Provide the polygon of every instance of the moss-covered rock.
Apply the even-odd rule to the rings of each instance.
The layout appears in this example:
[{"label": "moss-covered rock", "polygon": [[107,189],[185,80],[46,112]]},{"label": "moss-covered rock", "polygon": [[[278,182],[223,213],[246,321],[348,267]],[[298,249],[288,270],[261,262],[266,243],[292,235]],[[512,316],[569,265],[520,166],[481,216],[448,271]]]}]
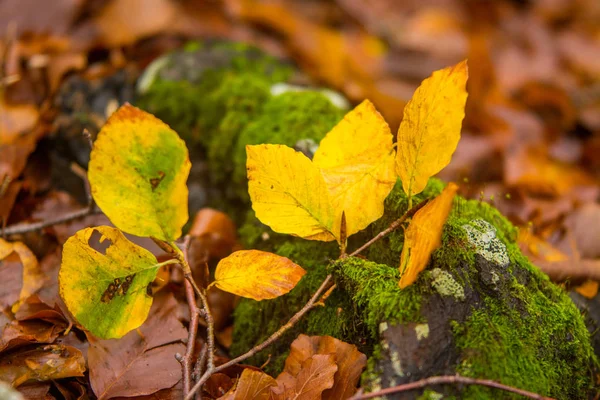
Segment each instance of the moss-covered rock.
[{"label": "moss-covered rock", "polygon": [[[438,374],[455,374],[496,380],[506,384],[562,399],[586,398],[592,384],[590,377],[595,358],[581,314],[565,293],[556,286],[521,254],[515,242],[517,231],[497,210],[485,203],[457,198],[444,230],[442,247],[434,253],[429,266],[416,283],[403,290],[398,287],[399,272],[397,266],[403,243],[403,234],[401,229],[372,246],[367,253],[368,260],[356,258],[327,262],[337,256],[335,247],[271,234],[268,229],[255,223],[253,227],[245,226],[240,231],[252,238],[252,244],[287,256],[307,269],[306,281],[288,295],[278,299],[276,303],[243,301],[235,313],[234,352],[242,352],[268,336],[302,306],[327,272],[333,272],[337,287],[324,308],[311,312],[285,339],[256,357],[253,362],[262,363],[271,355],[269,372],[278,373],[290,342],[298,333],[327,334],[355,344],[370,356],[369,367],[363,377],[363,384],[373,389],[395,385]],[[364,239],[377,233],[406,211],[407,200],[398,184],[386,201],[386,214],[359,236]],[[513,398],[489,388],[470,386],[463,389],[448,387],[437,389],[441,395],[475,399]],[[439,193],[444,184],[434,179],[416,200]],[[408,396],[413,399],[422,394],[417,391]]]}]

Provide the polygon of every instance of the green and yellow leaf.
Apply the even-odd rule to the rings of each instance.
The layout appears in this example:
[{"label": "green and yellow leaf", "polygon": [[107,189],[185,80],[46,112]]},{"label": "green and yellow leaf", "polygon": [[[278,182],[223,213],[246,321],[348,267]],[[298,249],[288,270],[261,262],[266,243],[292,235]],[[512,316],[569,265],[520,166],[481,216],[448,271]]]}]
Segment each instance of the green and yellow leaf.
[{"label": "green and yellow leaf", "polygon": [[186,182],[191,166],[185,144],[169,126],[153,116],[133,106],[126,104],[113,113],[98,135],[91,153],[88,174],[94,200],[115,226],[124,231],[139,236],[151,236],[167,241],[176,240],[181,234],[181,230],[188,217],[187,203],[188,193]]},{"label": "green and yellow leaf", "polygon": [[395,152],[393,148],[393,137],[388,125],[369,100],[365,100],[352,111],[325,136],[314,156],[313,162],[321,171],[327,186],[335,213],[334,232],[339,235],[342,213],[345,212],[347,237],[363,229],[383,215],[383,202],[395,184],[397,179],[395,168]]},{"label": "green and yellow leaf", "polygon": [[249,192],[252,202],[252,206],[259,220],[270,227],[276,232],[289,234],[311,240],[332,241],[336,238],[332,232],[332,228],[334,220],[334,211],[325,181],[318,168],[303,154],[283,145],[265,145],[246,146],[247,154],[247,170],[249,182]]},{"label": "green and yellow leaf", "polygon": [[12,313],[16,312],[24,300],[25,300],[43,286],[46,278],[39,266],[37,259],[31,250],[26,245],[21,242],[8,242],[0,238],[0,261],[4,259],[13,253],[17,254],[21,261],[22,267],[22,281],[23,281],[18,301],[12,305]]},{"label": "green and yellow leaf", "polygon": [[435,72],[428,78],[424,80],[405,107],[403,119],[398,132],[398,147],[396,161],[397,172],[402,181],[404,190],[409,197],[419,193],[424,189],[430,177],[436,174],[448,165],[459,141],[462,121],[464,117],[464,110],[467,97],[466,86],[468,75],[467,60],[453,66]]},{"label": "green and yellow leaf", "polygon": [[240,296],[257,300],[272,299],[287,293],[294,288],[306,272],[303,268],[294,263],[290,260],[272,253],[255,250],[242,250],[234,253],[220,261],[216,268],[214,285],[223,290]]},{"label": "green and yellow leaf", "polygon": [[416,212],[409,226],[405,232],[405,240],[400,259],[400,268],[401,278],[399,282],[400,288],[404,288],[415,282],[420,272],[424,270],[428,263],[431,255],[434,250],[440,246],[443,228],[451,210],[454,197],[458,189],[457,185],[453,183],[449,183],[439,196],[438,196]]},{"label": "green and yellow leaf", "polygon": [[[160,265],[151,253],[129,241],[118,229],[106,226],[87,228],[79,231],[64,244],[62,262],[59,274],[59,286],[60,294],[69,311],[83,327],[99,338],[120,338],[128,332],[140,326],[145,320],[152,304],[153,299],[148,293],[149,284],[154,280]],[[97,250],[89,245],[95,241],[92,236],[96,231],[99,235],[98,246],[109,246],[103,251]]]}]

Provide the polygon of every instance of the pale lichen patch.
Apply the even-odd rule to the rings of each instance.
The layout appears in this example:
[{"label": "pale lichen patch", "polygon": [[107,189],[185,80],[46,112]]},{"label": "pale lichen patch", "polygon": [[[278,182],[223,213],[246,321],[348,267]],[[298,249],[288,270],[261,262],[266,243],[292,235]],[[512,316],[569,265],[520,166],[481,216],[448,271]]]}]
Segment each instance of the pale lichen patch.
[{"label": "pale lichen patch", "polygon": [[426,338],[429,336],[429,325],[426,323],[422,324],[417,324],[415,327],[415,331],[417,338],[418,342],[419,341]]},{"label": "pale lichen patch", "polygon": [[500,266],[507,266],[510,262],[505,244],[496,237],[496,228],[485,220],[481,219],[477,219],[468,224],[461,225],[467,234],[468,241],[475,247],[475,252],[480,255],[488,261]]},{"label": "pale lichen patch", "polygon": [[464,289],[454,278],[450,273],[439,268],[434,268],[431,272],[432,281],[431,284],[434,289],[442,296],[449,296],[453,297],[458,300],[463,301],[465,300],[465,294]]}]

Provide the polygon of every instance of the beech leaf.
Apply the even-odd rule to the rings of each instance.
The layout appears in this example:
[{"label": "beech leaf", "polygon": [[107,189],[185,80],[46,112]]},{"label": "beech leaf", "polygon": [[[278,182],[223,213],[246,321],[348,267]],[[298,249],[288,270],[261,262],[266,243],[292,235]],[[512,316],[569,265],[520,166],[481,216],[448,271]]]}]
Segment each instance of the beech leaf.
[{"label": "beech leaf", "polygon": [[[61,297],[71,313],[84,328],[100,338],[118,338],[141,325],[148,315],[153,299],[147,292],[148,286],[154,279],[160,266],[152,253],[132,243],[117,229],[106,226],[87,228],[79,231],[64,244],[62,262],[59,274],[59,288]],[[100,233],[99,246],[109,244],[104,252],[94,249],[88,244],[94,232]]]},{"label": "beech leaf", "polygon": [[278,386],[272,389],[273,397],[278,400],[321,400],[323,391],[332,387],[334,383],[334,376],[338,368],[335,363],[335,354],[315,354],[303,361],[297,375],[292,375],[285,371],[280,374],[277,379]]},{"label": "beech leaf", "polygon": [[257,300],[272,299],[287,293],[294,288],[306,272],[303,268],[294,263],[290,260],[272,253],[255,250],[243,250],[235,252],[218,263],[215,273],[215,280],[214,285],[223,290],[241,296]]},{"label": "beech leaf", "polygon": [[37,259],[31,250],[24,244],[20,242],[8,242],[0,238],[0,261],[4,259],[14,252],[19,256],[23,267],[22,270],[22,285],[18,301],[12,305],[12,312],[15,313],[23,302],[27,298],[41,288],[46,279],[39,266]]},{"label": "beech leaf", "polygon": [[318,168],[303,154],[283,145],[246,145],[247,155],[247,168],[249,183],[249,193],[256,216],[260,221],[269,226],[276,232],[288,234],[312,240],[329,241],[336,240],[332,230],[334,219],[334,211],[325,181]]},{"label": "beech leaf", "polygon": [[393,137],[388,125],[369,100],[365,100],[353,110],[348,113],[324,138],[314,156],[313,162],[321,171],[327,185],[335,213],[335,219],[333,230],[337,235],[341,228],[341,215],[345,212],[347,237],[363,229],[383,215],[383,202],[395,184],[397,179],[395,168],[395,152],[393,148]]},{"label": "beech leaf", "polygon": [[271,397],[271,388],[277,386],[276,380],[263,372],[245,368],[238,380],[234,390],[219,398],[219,400],[269,400]]},{"label": "beech leaf", "polygon": [[404,190],[409,197],[419,193],[424,189],[430,177],[436,174],[448,165],[459,141],[461,128],[467,96],[466,85],[468,72],[466,60],[453,66],[436,71],[419,86],[411,99],[405,106],[403,119],[399,129],[397,138],[398,146],[396,161],[396,168],[402,182]]},{"label": "beech leaf", "polygon": [[186,182],[191,166],[185,144],[169,126],[153,116],[133,106],[126,104],[113,113],[99,133],[90,156],[88,175],[94,200],[115,226],[124,231],[139,236],[151,236],[167,241],[176,240],[181,234],[181,230],[188,218],[188,191]]},{"label": "beech leaf", "polygon": [[399,282],[400,288],[404,288],[415,282],[421,271],[425,269],[430,259],[432,253],[441,243],[441,238],[444,226],[452,207],[454,197],[458,189],[457,185],[453,183],[449,183],[439,196],[438,196],[416,212],[409,226],[405,232],[405,240],[400,259],[400,268],[401,278]]}]

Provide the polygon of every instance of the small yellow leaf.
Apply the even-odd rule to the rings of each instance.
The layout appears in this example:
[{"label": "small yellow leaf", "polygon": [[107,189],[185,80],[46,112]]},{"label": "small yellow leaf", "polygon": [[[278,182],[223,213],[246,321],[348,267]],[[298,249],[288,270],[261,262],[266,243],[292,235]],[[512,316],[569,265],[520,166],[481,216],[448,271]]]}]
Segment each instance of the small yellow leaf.
[{"label": "small yellow leaf", "polygon": [[46,279],[39,266],[37,259],[31,250],[24,244],[20,242],[8,242],[0,238],[0,261],[2,260],[14,252],[19,256],[23,267],[22,270],[23,282],[18,301],[12,306],[12,313],[16,312],[24,300],[41,288]]},{"label": "small yellow leaf", "polygon": [[[120,338],[128,332],[138,327],[145,321],[153,301],[149,285],[154,279],[160,266],[152,253],[132,243],[117,229],[105,225],[93,228],[86,228],[79,231],[64,244],[62,261],[59,273],[59,287],[60,295],[70,312],[82,326],[96,336],[102,338]],[[89,245],[96,240],[98,246],[107,248],[97,250]],[[92,237],[94,233],[98,234],[99,240]]]},{"label": "small yellow leaf", "polygon": [[398,132],[398,148],[396,162],[396,168],[402,182],[404,190],[409,197],[419,193],[424,189],[430,177],[436,174],[448,165],[459,141],[462,121],[464,117],[464,110],[467,97],[466,84],[468,73],[466,60],[453,66],[435,72],[428,78],[424,80],[405,107],[403,119]]},{"label": "small yellow leaf", "polygon": [[325,136],[314,156],[313,163],[319,167],[327,185],[335,212],[335,220],[332,231],[338,236],[340,231],[342,213],[345,212],[347,237],[363,229],[382,216],[384,210],[383,203],[396,182],[395,159],[392,134],[388,125],[369,100],[365,100],[352,111]]},{"label": "small yellow leaf", "polygon": [[133,106],[126,104],[113,113],[98,135],[91,153],[88,174],[94,200],[115,226],[124,231],[139,236],[152,236],[167,241],[176,240],[181,234],[181,230],[188,217],[188,191],[186,183],[191,165],[185,144],[169,126],[153,116]]},{"label": "small yellow leaf", "polygon": [[405,240],[400,259],[400,268],[401,278],[399,282],[400,288],[404,288],[415,282],[419,274],[427,265],[433,251],[440,245],[443,228],[446,221],[451,210],[453,199],[458,189],[457,185],[453,183],[449,183],[439,196],[431,201],[420,210],[416,212],[409,226],[405,232]]},{"label": "small yellow leaf", "polygon": [[303,154],[283,145],[258,145],[254,146],[246,146],[247,154],[247,168],[249,183],[249,192],[252,202],[252,206],[259,220],[277,232],[294,235],[311,240],[330,241],[336,238],[332,232],[334,212],[326,184],[318,168]]},{"label": "small yellow leaf", "polygon": [[581,295],[588,299],[592,299],[598,294],[599,284],[598,282],[590,280],[588,280],[576,288],[575,287],[575,291]]},{"label": "small yellow leaf", "polygon": [[234,253],[220,261],[215,272],[215,286],[223,290],[240,296],[259,300],[275,298],[287,293],[296,286],[306,271],[302,268],[288,259],[271,253],[255,250],[242,250]]}]

